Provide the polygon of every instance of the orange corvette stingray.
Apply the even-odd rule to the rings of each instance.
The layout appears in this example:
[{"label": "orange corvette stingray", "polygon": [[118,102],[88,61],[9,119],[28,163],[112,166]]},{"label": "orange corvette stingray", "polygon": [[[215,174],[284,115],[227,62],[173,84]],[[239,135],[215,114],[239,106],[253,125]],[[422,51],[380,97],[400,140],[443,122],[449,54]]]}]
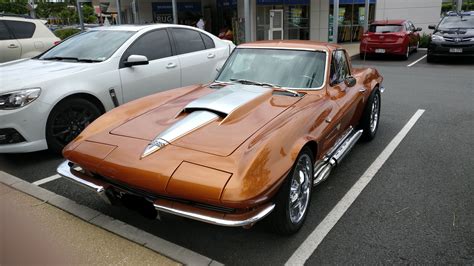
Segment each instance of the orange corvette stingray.
[{"label": "orange corvette stingray", "polygon": [[382,78],[376,69],[368,68],[352,68],[346,51],[336,45],[304,41],[266,41],[240,45],[228,59],[217,78],[212,84],[191,86],[158,93],[118,107],[99,118],[62,151],[67,160],[57,168],[59,174],[97,192],[109,203],[133,203],[134,207],[149,215],[165,212],[218,225],[248,227],[267,216],[276,231],[285,234],[294,233],[303,225],[310,204],[312,187],[325,180],[333,167],[337,165],[361,137],[367,140],[373,139],[378,129],[382,88]]}]

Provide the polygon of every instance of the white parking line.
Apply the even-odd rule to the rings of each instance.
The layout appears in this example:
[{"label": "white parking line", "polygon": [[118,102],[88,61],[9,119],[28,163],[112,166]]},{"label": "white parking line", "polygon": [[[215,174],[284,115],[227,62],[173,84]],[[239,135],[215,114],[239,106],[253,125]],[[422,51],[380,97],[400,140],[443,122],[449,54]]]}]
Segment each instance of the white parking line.
[{"label": "white parking line", "polygon": [[428,56],[426,55],[423,56],[417,60],[408,65],[407,66],[407,67],[411,67],[416,64]]},{"label": "white parking line", "polygon": [[411,118],[396,136],[392,140],[363,174],[359,179],[336,205],[331,211],[298,248],[284,265],[303,265],[306,261],[317,248],[326,236],[357,198],[397,147],[408,133],[424,112],[426,110],[419,109]]},{"label": "white parking line", "polygon": [[55,180],[60,178],[62,177],[58,174],[52,176],[39,180],[38,180],[32,183],[33,184],[38,186]]}]

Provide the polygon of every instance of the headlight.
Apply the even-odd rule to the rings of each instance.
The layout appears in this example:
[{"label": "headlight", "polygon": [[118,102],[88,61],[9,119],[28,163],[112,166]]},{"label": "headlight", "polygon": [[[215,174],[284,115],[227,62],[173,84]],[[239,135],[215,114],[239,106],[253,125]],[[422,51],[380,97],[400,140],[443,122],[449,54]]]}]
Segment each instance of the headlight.
[{"label": "headlight", "polygon": [[41,88],[30,88],[28,89],[24,89],[16,91],[0,94],[0,110],[4,110],[20,108],[29,104],[39,97],[41,92]]},{"label": "headlight", "polygon": [[444,37],[439,35],[432,35],[431,38],[432,41],[444,41]]}]

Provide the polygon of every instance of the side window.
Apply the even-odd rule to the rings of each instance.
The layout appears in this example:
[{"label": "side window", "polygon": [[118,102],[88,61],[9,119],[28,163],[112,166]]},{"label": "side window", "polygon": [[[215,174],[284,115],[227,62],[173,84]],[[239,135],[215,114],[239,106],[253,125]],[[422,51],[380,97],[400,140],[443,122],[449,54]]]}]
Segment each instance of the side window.
[{"label": "side window", "polygon": [[14,21],[5,21],[5,22],[12,32],[16,39],[24,39],[31,38],[35,32],[36,26],[35,24],[30,22]]},{"label": "side window", "polygon": [[411,30],[412,31],[414,32],[416,28],[415,27],[414,25],[410,20],[409,23]]},{"label": "side window", "polygon": [[190,53],[196,51],[205,50],[206,48],[199,32],[194,30],[189,29],[173,28],[172,30],[178,52],[180,54]]},{"label": "side window", "polygon": [[149,61],[163,58],[167,57],[172,56],[171,43],[168,34],[166,30],[158,30],[146,33],[143,35],[130,46],[124,54],[124,60],[129,56],[133,54],[139,55],[143,55],[147,57]]},{"label": "side window", "polygon": [[0,22],[0,40],[5,40],[12,39],[12,37],[8,29],[5,24],[1,21]]},{"label": "side window", "polygon": [[331,71],[330,75],[331,79],[331,84],[333,85],[338,84],[342,82],[349,76],[350,76],[350,71],[346,57],[346,54],[341,50],[335,50],[337,51],[333,52],[333,56],[331,66]]},{"label": "side window", "polygon": [[213,40],[208,36],[206,34],[200,33],[205,45],[206,50],[207,49],[210,49],[215,48],[215,45]]}]

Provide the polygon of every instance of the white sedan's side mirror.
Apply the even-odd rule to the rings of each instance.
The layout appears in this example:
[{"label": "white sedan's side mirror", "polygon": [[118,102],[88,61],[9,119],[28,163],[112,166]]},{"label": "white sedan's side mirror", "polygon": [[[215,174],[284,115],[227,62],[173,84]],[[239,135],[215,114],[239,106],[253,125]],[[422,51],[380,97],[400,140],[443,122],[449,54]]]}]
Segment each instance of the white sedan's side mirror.
[{"label": "white sedan's side mirror", "polygon": [[125,66],[128,67],[139,65],[145,65],[149,64],[149,62],[146,56],[140,55],[130,55],[124,63]]}]

